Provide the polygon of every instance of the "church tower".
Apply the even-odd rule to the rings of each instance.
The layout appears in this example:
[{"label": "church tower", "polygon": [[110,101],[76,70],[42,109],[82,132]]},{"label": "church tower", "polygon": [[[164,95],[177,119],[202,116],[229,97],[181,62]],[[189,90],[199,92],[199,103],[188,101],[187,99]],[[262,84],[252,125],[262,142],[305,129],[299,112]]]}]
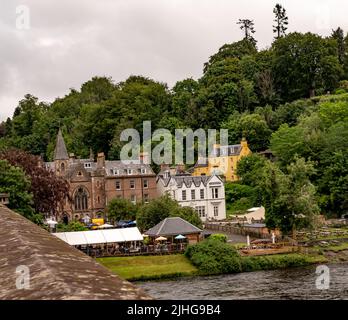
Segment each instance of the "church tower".
[{"label": "church tower", "polygon": [[64,176],[68,166],[69,158],[64,139],[62,133],[61,129],[59,129],[57,137],[56,144],[54,152],[54,157],[55,169],[56,173],[60,176]]}]

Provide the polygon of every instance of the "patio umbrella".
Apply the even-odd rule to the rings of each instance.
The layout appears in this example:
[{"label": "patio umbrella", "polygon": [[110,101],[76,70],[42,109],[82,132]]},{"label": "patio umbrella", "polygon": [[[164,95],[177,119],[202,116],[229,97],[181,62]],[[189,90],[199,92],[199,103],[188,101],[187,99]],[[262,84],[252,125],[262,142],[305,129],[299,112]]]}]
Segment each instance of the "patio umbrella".
[{"label": "patio umbrella", "polygon": [[168,239],[162,236],[159,237],[154,240],[157,241],[164,241]]},{"label": "patio umbrella", "polygon": [[186,239],[186,237],[180,234],[181,235],[176,236],[175,239],[180,240]]}]

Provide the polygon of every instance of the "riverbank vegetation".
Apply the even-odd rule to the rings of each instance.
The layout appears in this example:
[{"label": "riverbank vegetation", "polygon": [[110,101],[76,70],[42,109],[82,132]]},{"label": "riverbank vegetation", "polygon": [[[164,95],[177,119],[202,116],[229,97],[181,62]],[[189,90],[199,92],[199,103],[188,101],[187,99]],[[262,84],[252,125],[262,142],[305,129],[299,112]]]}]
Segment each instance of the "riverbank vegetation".
[{"label": "riverbank vegetation", "polygon": [[233,246],[215,239],[208,239],[197,244],[189,246],[184,255],[189,258],[193,265],[197,267],[200,273],[208,275],[217,274],[233,273],[275,269],[279,268],[296,267],[303,266],[315,263],[319,263],[327,261],[325,257],[317,254],[312,255],[297,253],[281,254],[258,256],[241,256]]}]

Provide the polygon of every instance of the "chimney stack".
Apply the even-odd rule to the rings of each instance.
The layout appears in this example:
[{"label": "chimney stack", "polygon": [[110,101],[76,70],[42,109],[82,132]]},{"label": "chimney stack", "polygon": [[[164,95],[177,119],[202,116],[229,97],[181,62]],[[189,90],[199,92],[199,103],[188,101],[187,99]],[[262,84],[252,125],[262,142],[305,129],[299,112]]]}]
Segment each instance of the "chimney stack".
[{"label": "chimney stack", "polygon": [[97,167],[98,169],[102,169],[105,168],[105,156],[103,152],[102,153],[98,153],[97,158]]}]

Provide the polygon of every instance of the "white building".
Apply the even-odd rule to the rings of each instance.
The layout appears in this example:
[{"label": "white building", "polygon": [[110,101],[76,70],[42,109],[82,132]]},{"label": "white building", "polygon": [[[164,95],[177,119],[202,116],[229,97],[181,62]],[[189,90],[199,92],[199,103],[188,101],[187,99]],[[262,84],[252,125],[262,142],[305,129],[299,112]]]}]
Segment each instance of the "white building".
[{"label": "white building", "polygon": [[202,221],[211,220],[222,220],[226,218],[225,193],[224,184],[220,177],[214,175],[212,176],[201,176],[179,175],[170,175],[169,171],[157,176],[157,188],[160,195],[168,194],[182,206],[186,206],[194,208],[199,215]]}]

